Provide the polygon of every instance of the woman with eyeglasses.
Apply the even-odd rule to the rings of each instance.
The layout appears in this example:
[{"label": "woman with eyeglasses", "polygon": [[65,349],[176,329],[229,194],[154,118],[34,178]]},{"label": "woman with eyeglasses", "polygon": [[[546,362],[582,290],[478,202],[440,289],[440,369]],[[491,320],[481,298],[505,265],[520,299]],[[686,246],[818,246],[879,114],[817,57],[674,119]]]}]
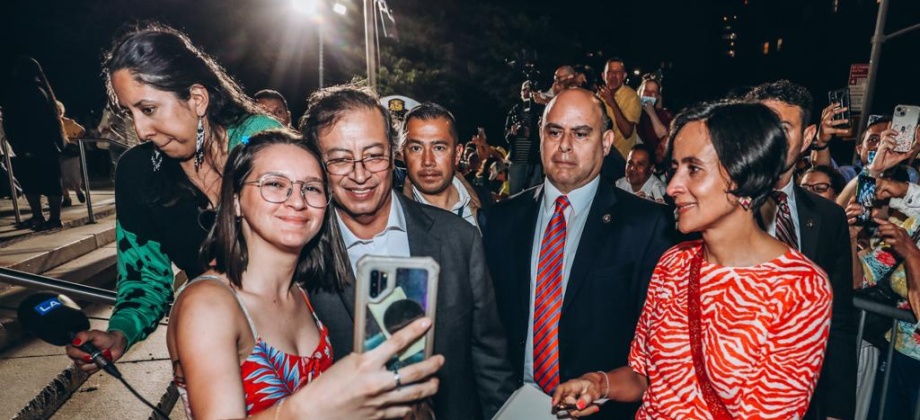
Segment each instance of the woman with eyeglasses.
[{"label": "woman with eyeglasses", "polygon": [[210,269],[181,288],[170,316],[167,344],[174,369],[174,377],[189,418],[293,418],[316,412],[338,418],[381,418],[402,417],[412,408],[406,403],[434,394],[439,386],[431,377],[443,364],[443,357],[437,356],[401,369],[397,381],[384,364],[427,330],[426,319],[396,333],[386,345],[363,354],[351,354],[332,367],[333,355],[328,330],[313,311],[306,290],[341,286],[343,279],[336,276],[334,266],[348,261],[344,251],[329,245],[340,240],[330,211],[325,172],[320,163],[319,152],[288,130],[270,130],[255,135],[232,152],[227,161],[215,224],[201,248],[201,260],[210,263]]},{"label": "woman with eyeglasses", "polygon": [[807,169],[801,178],[800,185],[801,187],[825,198],[834,201],[846,185],[845,181],[842,175],[833,168],[825,165],[820,165]]},{"label": "woman with eyeglasses", "polygon": [[125,152],[117,163],[115,182],[118,272],[117,301],[106,331],[81,332],[67,349],[68,355],[87,372],[97,368],[77,346],[89,340],[113,361],[119,359],[127,349],[153,332],[166,313],[173,298],[173,263],[191,279],[202,273],[204,268],[197,258],[199,248],[211,225],[221,186],[223,166],[229,152],[245,138],[268,128],[280,127],[280,123],[264,113],[223,70],[215,61],[193,45],[185,35],[169,27],[152,25],[128,33],[116,41],[104,59],[103,66],[106,86],[114,108],[131,113],[138,137],[145,142]]}]

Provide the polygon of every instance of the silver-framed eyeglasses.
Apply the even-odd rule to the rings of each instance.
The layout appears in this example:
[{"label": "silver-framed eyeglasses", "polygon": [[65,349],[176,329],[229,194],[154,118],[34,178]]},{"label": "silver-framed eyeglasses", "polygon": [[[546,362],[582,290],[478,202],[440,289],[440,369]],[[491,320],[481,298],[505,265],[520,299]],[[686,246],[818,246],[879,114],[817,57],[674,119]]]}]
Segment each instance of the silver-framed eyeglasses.
[{"label": "silver-framed eyeglasses", "polygon": [[365,156],[361,159],[345,158],[338,158],[330,159],[324,162],[324,166],[329,173],[335,175],[347,175],[354,171],[358,163],[362,164],[365,170],[375,173],[383,171],[390,167],[390,157],[388,153],[382,154],[372,154]]},{"label": "silver-framed eyeglasses", "polygon": [[300,185],[299,189],[301,196],[308,206],[315,208],[325,208],[329,203],[329,199],[323,182],[318,180],[312,181],[293,181],[282,175],[267,174],[254,181],[244,182],[244,185],[254,185],[259,187],[261,197],[266,201],[272,203],[284,203],[289,199],[294,189],[294,185]]}]

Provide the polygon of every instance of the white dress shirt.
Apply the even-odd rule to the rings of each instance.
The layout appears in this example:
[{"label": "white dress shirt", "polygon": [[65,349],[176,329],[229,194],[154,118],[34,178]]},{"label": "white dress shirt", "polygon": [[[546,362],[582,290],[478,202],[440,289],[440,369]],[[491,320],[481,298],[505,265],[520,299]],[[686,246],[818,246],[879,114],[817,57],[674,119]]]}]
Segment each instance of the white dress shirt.
[{"label": "white dress shirt", "polygon": [[[787,204],[789,208],[792,221],[793,222],[797,241],[797,249],[801,250],[801,244],[802,242],[800,224],[798,217],[797,208],[794,190],[794,184],[790,178],[790,182],[780,190],[787,195]],[[776,237],[776,214],[779,210],[779,205],[775,206],[776,211],[770,221],[765,220],[767,228],[767,232],[772,236]]]},{"label": "white dress shirt", "polygon": [[[546,179],[544,183],[542,201],[539,209],[533,243],[531,263],[530,290],[528,325],[528,330],[525,348],[524,365],[524,382],[534,384],[533,373],[533,317],[538,266],[540,250],[545,231],[555,210],[555,200],[563,194]],[[562,269],[562,295],[565,295],[568,280],[571,269],[589,211],[600,182],[600,177],[596,177],[593,181],[565,195],[569,198],[570,205],[564,212],[566,223],[566,236]]]},{"label": "white dress shirt", "polygon": [[[657,177],[652,174],[639,190],[639,192],[643,192],[644,198],[663,203],[666,192],[666,185]],[[635,195],[639,194],[632,189],[632,187],[625,176],[615,181],[615,185],[619,188]]]},{"label": "white dress shirt", "polygon": [[[454,188],[458,193],[459,199],[450,210],[452,212],[463,218],[465,220],[472,225],[478,228],[477,222],[469,206],[472,197],[464,186],[455,175],[452,181],[451,188]],[[412,188],[413,194],[416,201],[427,205],[435,206],[427,201],[417,188],[413,184]]]},{"label": "white dress shirt", "polygon": [[405,216],[395,192],[391,192],[391,201],[389,214],[386,227],[372,238],[368,239],[358,238],[342,221],[340,217],[336,217],[350,261],[352,272],[356,274],[356,263],[362,256],[367,255],[409,257],[410,253]]}]

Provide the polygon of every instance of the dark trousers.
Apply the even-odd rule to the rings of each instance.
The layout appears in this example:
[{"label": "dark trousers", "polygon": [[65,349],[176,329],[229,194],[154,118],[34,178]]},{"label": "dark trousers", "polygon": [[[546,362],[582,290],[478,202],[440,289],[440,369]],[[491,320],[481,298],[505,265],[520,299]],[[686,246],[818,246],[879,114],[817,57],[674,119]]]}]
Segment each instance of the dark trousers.
[{"label": "dark trousers", "polygon": [[[893,420],[914,418],[914,411],[917,405],[918,395],[920,388],[920,362],[895,350],[893,355],[889,385],[888,385],[884,419]],[[868,418],[873,420],[878,417],[885,371],[889,368],[886,363],[887,351],[880,351],[879,356],[879,361]]]}]

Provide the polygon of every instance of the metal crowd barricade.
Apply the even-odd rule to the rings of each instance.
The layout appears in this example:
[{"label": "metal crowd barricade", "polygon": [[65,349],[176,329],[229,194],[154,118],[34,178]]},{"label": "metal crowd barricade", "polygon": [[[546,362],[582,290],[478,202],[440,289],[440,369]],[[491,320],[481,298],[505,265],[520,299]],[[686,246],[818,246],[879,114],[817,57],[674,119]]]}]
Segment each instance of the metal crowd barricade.
[{"label": "metal crowd barricade", "polygon": [[92,199],[89,185],[90,185],[87,166],[86,158],[85,143],[107,143],[113,146],[120,147],[127,149],[128,145],[118,141],[105,138],[82,138],[78,140],[80,154],[81,172],[83,183],[85,190],[86,204],[88,215],[88,223],[92,224],[96,223],[94,212],[92,206]]},{"label": "metal crowd barricade", "polygon": [[11,198],[14,211],[15,220],[17,225],[22,222],[17,193],[11,160],[9,151],[11,150],[5,137],[0,136],[0,140],[2,140],[0,147],[2,151],[7,171],[9,185]]},{"label": "metal crowd barricade", "polygon": [[25,287],[30,289],[43,290],[64,294],[71,298],[105,304],[114,305],[116,297],[116,292],[109,290],[94,287],[30,273],[22,272],[8,268],[0,267],[0,282]]},{"label": "metal crowd barricade", "polygon": [[[888,346],[886,358],[886,364],[879,405],[879,414],[876,420],[883,420],[884,416],[893,358],[895,348],[898,338],[898,334],[894,334],[898,321],[904,321],[909,323],[916,324],[917,320],[911,311],[899,309],[858,296],[854,296],[854,306],[860,310],[857,339],[857,353],[859,353],[859,348],[863,337],[866,319],[868,313],[872,313],[886,317],[891,318],[891,341]],[[914,409],[913,420],[920,420],[920,395],[918,395],[917,403]]]},{"label": "metal crowd barricade", "polygon": [[[128,149],[128,145],[119,141],[103,138],[82,138],[78,140],[80,155],[81,176],[85,190],[86,204],[88,215],[88,223],[96,223],[92,203],[89,179],[86,158],[85,143],[107,143],[113,146]],[[16,223],[21,224],[22,218],[15,186],[15,177],[9,154],[4,152],[3,155],[5,164],[7,169],[8,181],[11,193],[11,197]],[[3,151],[10,150],[4,137],[0,145]]]}]

